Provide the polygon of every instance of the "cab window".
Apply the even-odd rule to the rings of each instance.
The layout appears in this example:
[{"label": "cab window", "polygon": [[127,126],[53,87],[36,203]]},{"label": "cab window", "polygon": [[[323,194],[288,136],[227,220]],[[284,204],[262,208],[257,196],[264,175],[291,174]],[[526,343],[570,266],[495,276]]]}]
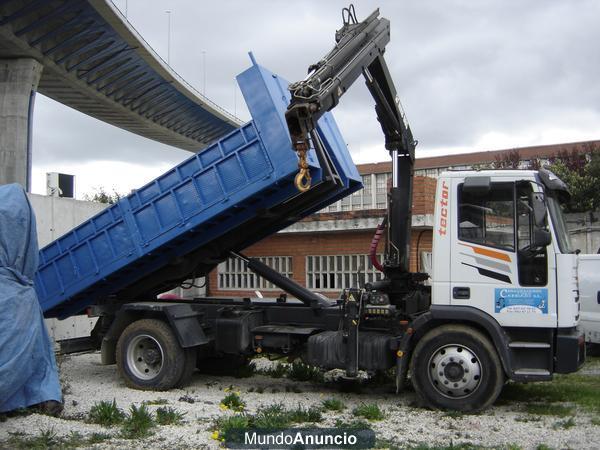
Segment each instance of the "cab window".
[{"label": "cab window", "polygon": [[517,183],[517,231],[518,253],[518,266],[519,282],[521,286],[545,286],[547,283],[547,253],[546,248],[539,250],[533,248],[532,238],[534,231],[534,219],[533,208],[531,204],[531,195],[533,191],[531,182]]},{"label": "cab window", "polygon": [[458,192],[458,236],[461,240],[506,250],[515,251],[515,231],[514,204],[515,198],[514,183],[492,183],[489,191],[484,194],[467,192],[463,192],[463,184],[459,185]]}]

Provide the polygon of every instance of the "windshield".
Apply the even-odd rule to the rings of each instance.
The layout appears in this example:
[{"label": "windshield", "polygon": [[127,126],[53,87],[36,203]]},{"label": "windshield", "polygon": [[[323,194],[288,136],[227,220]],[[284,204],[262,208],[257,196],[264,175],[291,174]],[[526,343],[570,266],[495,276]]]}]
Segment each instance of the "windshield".
[{"label": "windshield", "polygon": [[556,197],[550,194],[547,198],[549,210],[554,229],[558,242],[561,253],[573,253],[573,250],[566,224],[562,206]]}]

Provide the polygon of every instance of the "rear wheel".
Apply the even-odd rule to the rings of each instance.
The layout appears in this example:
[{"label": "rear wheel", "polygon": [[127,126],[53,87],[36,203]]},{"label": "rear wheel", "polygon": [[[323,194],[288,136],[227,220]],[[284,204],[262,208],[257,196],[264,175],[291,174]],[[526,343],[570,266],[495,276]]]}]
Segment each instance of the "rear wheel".
[{"label": "rear wheel", "polygon": [[468,412],[480,411],[490,406],[500,394],[505,379],[502,367],[495,348],[487,337],[477,330],[467,326],[450,324],[438,327],[426,334],[417,345],[412,356],[411,379],[415,390],[423,402],[429,407],[441,409],[450,409]]},{"label": "rear wheel", "polygon": [[[125,329],[118,340],[116,356],[118,371],[129,387],[146,390],[167,390],[187,381],[185,378],[191,374],[188,355],[190,351],[181,347],[169,325],[161,320],[151,319],[143,319],[132,323]],[[195,362],[195,351],[191,351]]]}]

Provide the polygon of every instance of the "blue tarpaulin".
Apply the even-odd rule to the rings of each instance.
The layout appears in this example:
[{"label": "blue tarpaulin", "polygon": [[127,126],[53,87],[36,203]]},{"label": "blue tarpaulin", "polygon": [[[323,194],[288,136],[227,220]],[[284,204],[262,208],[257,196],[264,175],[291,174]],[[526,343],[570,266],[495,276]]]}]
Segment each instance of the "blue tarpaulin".
[{"label": "blue tarpaulin", "polygon": [[61,391],[53,348],[46,329],[42,313],[32,281],[38,265],[38,247],[34,213],[22,187],[16,184],[0,186],[0,413],[33,405],[51,400],[61,401]]}]

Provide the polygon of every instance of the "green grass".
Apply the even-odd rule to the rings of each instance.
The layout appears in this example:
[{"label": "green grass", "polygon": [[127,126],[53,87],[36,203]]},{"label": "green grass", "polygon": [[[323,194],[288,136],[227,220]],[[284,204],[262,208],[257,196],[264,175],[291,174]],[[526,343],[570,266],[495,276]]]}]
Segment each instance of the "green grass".
[{"label": "green grass", "polygon": [[359,419],[355,419],[347,422],[337,419],[335,423],[335,428],[343,430],[362,430],[371,429],[371,425],[367,422],[363,420]]},{"label": "green grass", "polygon": [[522,450],[522,447],[516,444],[508,444],[503,446],[495,447],[488,447],[482,446],[466,443],[455,444],[451,443],[447,445],[432,445],[424,443],[412,446],[404,447],[394,447],[403,450],[481,450],[485,449],[504,450]]},{"label": "green grass", "polygon": [[346,407],[344,403],[339,399],[335,398],[328,398],[324,400],[323,399],[322,404],[324,409],[330,411],[339,411],[337,412],[344,410]]},{"label": "green grass", "polygon": [[43,449],[63,449],[84,447],[103,442],[110,438],[110,435],[101,433],[94,433],[87,438],[77,432],[72,432],[66,436],[58,436],[54,429],[49,429],[41,430],[39,434],[32,436],[28,436],[21,432],[17,433],[10,433],[11,437],[6,441],[0,443],[0,448],[7,448],[19,450],[24,449],[42,450]]},{"label": "green grass", "polygon": [[595,417],[591,419],[591,424],[596,426],[600,426],[600,417]]},{"label": "green grass", "polygon": [[105,433],[99,433],[95,432],[97,433],[92,433],[87,440],[89,444],[92,444],[101,443],[113,437],[109,434]]},{"label": "green grass", "polygon": [[542,416],[526,415],[524,416],[520,416],[515,418],[515,421],[518,422],[528,423],[531,422],[538,422],[542,421]]},{"label": "green grass", "polygon": [[575,404],[587,411],[596,414],[600,414],[600,376],[580,374],[579,373],[566,375],[555,375],[554,380],[550,382],[538,382],[525,384],[515,383],[510,383],[505,386],[497,404],[509,404],[523,401],[534,402],[557,403],[570,403]]},{"label": "green grass", "polygon": [[291,423],[288,413],[283,404],[273,404],[259,409],[256,414],[252,419],[252,425],[256,428],[287,428]]},{"label": "green grass", "polygon": [[565,417],[573,415],[575,411],[575,407],[558,404],[531,403],[525,404],[525,411],[529,414],[538,416],[541,415],[563,417]]},{"label": "green grass", "polygon": [[539,444],[536,448],[536,450],[552,450],[552,448],[545,444]]},{"label": "green grass", "polygon": [[355,416],[362,417],[370,421],[377,421],[385,419],[385,415],[382,411],[377,404],[362,404],[354,408],[352,412]]},{"label": "green grass", "polygon": [[155,412],[156,418],[156,422],[160,425],[179,425],[183,422],[183,418],[185,415],[185,413],[180,412],[173,408],[169,407],[158,407]]},{"label": "green grass", "polygon": [[318,422],[322,420],[322,416],[320,408],[315,407],[305,408],[299,405],[296,409],[290,410],[287,412],[290,422],[295,423],[313,423]]},{"label": "green grass", "polygon": [[229,440],[233,434],[237,434],[241,430],[246,430],[250,428],[251,424],[250,417],[244,414],[235,414],[237,415],[227,416],[217,419],[213,427],[214,432],[213,437],[219,440]]},{"label": "green grass", "polygon": [[113,402],[103,401],[94,404],[90,410],[88,417],[89,422],[106,426],[112,426],[120,424],[125,420],[125,413],[117,407],[116,401],[113,398]]},{"label": "green grass", "polygon": [[454,419],[463,417],[465,414],[465,413],[461,411],[452,410],[448,410],[443,412],[445,417],[449,417]]},{"label": "green grass", "polygon": [[149,411],[144,403],[138,407],[131,405],[129,414],[123,424],[121,431],[121,436],[126,439],[137,439],[146,437],[150,435],[153,427],[155,427],[156,423],[154,418],[150,411]]},{"label": "green grass", "polygon": [[285,388],[285,392],[301,393],[302,391],[298,386],[294,385],[286,385]]},{"label": "green grass", "polygon": [[291,364],[279,362],[274,366],[269,368],[257,370],[256,373],[274,378],[282,378],[286,377],[292,380],[299,381],[304,381],[323,382],[324,380],[323,374],[319,368],[305,364],[300,361],[295,361]]},{"label": "green grass", "polygon": [[558,421],[553,425],[553,429],[557,430],[560,429],[568,429],[572,428],[577,425],[576,424],[575,420],[571,417],[567,419],[566,420]]},{"label": "green grass", "polygon": [[263,375],[272,377],[273,378],[282,378],[287,375],[288,371],[289,364],[285,364],[279,361],[275,366],[267,369],[263,369],[258,372]]},{"label": "green grass", "polygon": [[279,403],[260,407],[254,415],[246,413],[243,413],[220,417],[214,423],[212,428],[214,438],[220,440],[226,440],[234,434],[239,433],[239,430],[258,429],[281,429],[288,428],[294,424],[313,423],[321,421],[322,417],[320,409],[314,406],[307,408],[301,406],[291,409],[285,408],[283,404]]},{"label": "green grass", "polygon": [[250,362],[250,363],[243,365],[236,369],[235,374],[235,378],[247,378],[251,377],[257,373],[256,365],[254,362]]},{"label": "green grass", "polygon": [[11,443],[16,445],[16,448],[23,449],[27,448],[34,449],[45,449],[50,448],[57,447],[61,445],[63,440],[59,437],[52,427],[51,429],[42,430],[38,435],[24,438],[20,436],[20,439],[14,441]]},{"label": "green grass", "polygon": [[168,404],[168,400],[163,398],[158,398],[160,399],[151,400],[143,402],[147,405],[164,405]]},{"label": "green grass", "polygon": [[307,365],[299,361],[296,361],[289,365],[287,376],[290,379],[297,381],[309,381],[322,382],[324,378],[322,373],[319,368],[312,366]]},{"label": "green grass", "polygon": [[234,392],[230,392],[221,400],[220,404],[224,408],[239,412],[243,411],[246,405],[246,404],[240,397],[238,393]]}]

